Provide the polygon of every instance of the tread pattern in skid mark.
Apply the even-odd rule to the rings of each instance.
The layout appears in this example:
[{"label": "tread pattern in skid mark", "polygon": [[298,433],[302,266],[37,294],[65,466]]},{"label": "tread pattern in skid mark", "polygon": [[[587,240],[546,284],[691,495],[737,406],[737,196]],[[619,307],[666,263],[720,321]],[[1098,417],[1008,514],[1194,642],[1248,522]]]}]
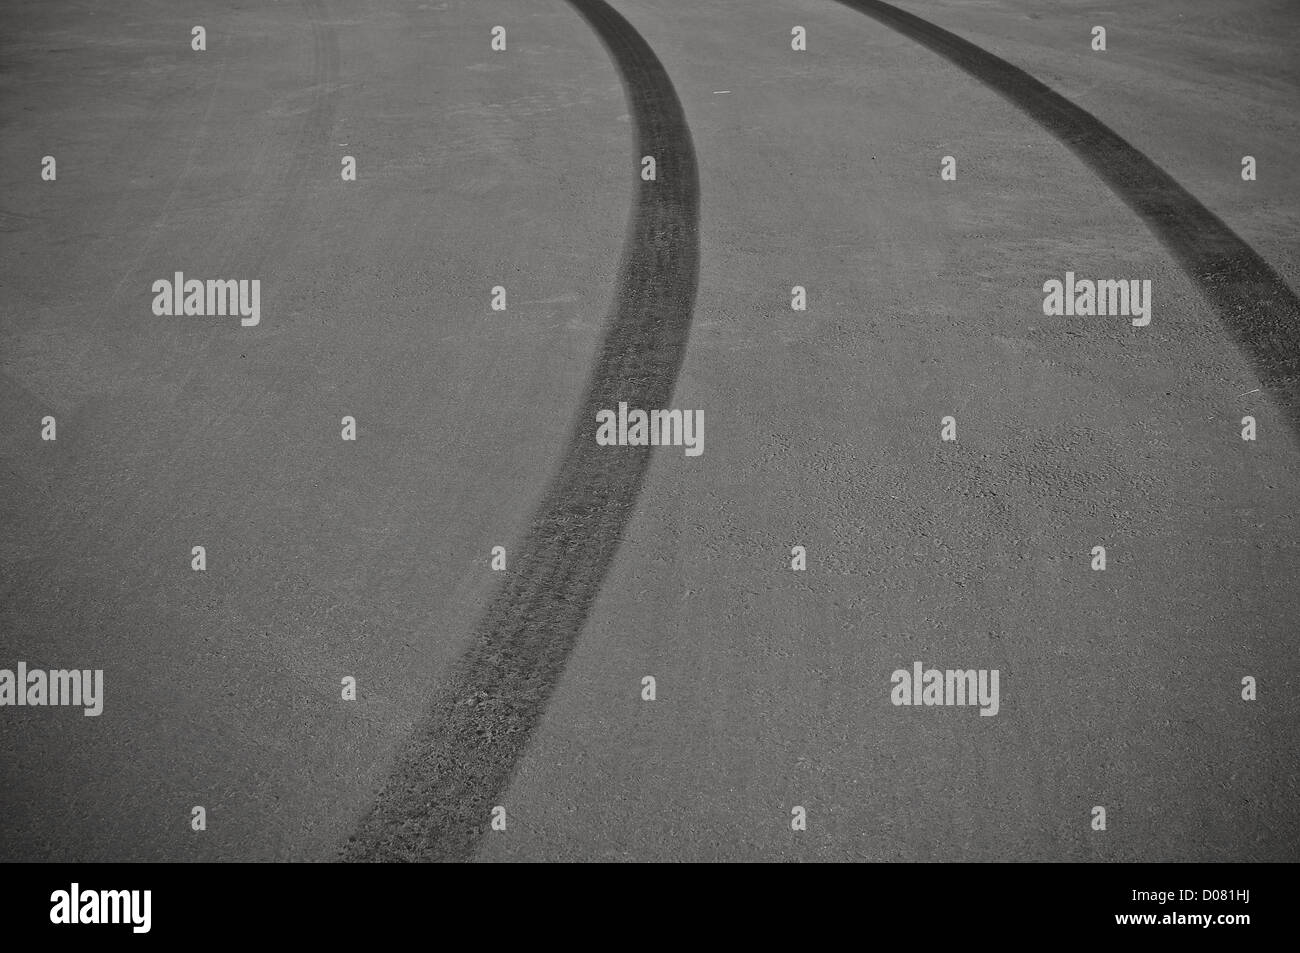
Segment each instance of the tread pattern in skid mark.
[{"label": "tread pattern in skid mark", "polygon": [[621,258],[615,299],[561,464],[473,635],[470,646],[408,742],[377,799],[342,852],[343,860],[470,860],[561,675],[597,595],[635,505],[650,461],[650,448],[601,448],[594,443],[595,412],[624,400],[634,407],[669,407],[687,342],[698,280],[699,179],[695,155],[683,109],[665,69],[646,42],[622,16],[601,0],[567,0],[597,33],[618,68],[635,127],[636,156],[656,155],[657,182],[641,182]]},{"label": "tread pattern in skid mark", "polygon": [[1248,244],[1153,161],[1088,112],[1021,69],[942,28],[880,0],[836,0],[843,5],[867,15],[937,53],[1011,102],[1075,153],[1116,194],[1137,213],[1195,283],[1249,361],[1257,377],[1282,410],[1296,437],[1300,439],[1300,301],[1274,269]]}]

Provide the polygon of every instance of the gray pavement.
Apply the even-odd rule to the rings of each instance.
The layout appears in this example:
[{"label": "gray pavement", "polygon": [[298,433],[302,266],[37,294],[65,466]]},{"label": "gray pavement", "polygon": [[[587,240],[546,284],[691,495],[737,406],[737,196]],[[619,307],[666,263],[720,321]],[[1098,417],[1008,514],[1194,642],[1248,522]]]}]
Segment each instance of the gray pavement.
[{"label": "gray pavement", "polygon": [[[918,43],[833,0],[613,0],[671,78],[699,163],[699,272],[688,344],[667,407],[704,409],[705,453],[656,447],[593,598],[500,789],[475,795],[506,808],[507,829],[468,831],[478,860],[1300,860],[1297,789],[1300,443],[1213,304],[1141,218],[1068,148],[1005,99]],[[629,305],[621,278],[639,195],[635,110],[610,49],[567,2],[97,2],[9,0],[0,19],[0,666],[103,668],[105,711],[0,707],[0,859],[333,860],[397,784],[441,699],[451,699],[503,585],[489,565],[493,545],[519,556],[563,464],[610,318]],[[1293,289],[1300,287],[1300,72],[1294,7],[1276,2],[914,2],[900,6],[1020,67],[1107,124],[1237,233]],[[1041,283],[1065,275],[1152,279],[1154,319],[1043,316]],[[263,319],[153,316],[151,283],[179,271],[196,278],[260,278]],[[1000,711],[891,705],[891,672],[924,666],[1000,670]],[[1107,25],[1108,50],[1089,50],[1092,25]],[[808,311],[790,310],[791,286],[808,288]],[[341,156],[357,157],[358,181],[340,180]],[[495,24],[508,27],[507,51],[488,49]],[[207,51],[190,50],[192,25],[207,26]],[[1241,181],[1244,154],[1258,157],[1259,180]],[[941,156],[957,157],[957,181],[939,179]],[[790,50],[792,26],[807,27],[808,51]],[[507,286],[508,310],[489,308],[492,286]],[[342,416],[357,418],[358,440],[340,441]],[[190,570],[192,546],[207,547],[207,571]],[[207,807],[207,831],[190,830],[192,806]],[[40,180],[43,155],[57,157],[57,181]],[[1258,419],[1258,440],[1239,439],[1245,414]],[[57,417],[57,441],[39,439],[44,415]],[[357,701],[340,699],[341,677],[358,679]],[[807,571],[790,570],[794,545],[807,547]],[[1241,700],[1242,677],[1258,679],[1258,700]],[[946,415],[956,417],[957,442],[939,440]],[[1095,545],[1107,547],[1107,570],[1090,570]]]}]

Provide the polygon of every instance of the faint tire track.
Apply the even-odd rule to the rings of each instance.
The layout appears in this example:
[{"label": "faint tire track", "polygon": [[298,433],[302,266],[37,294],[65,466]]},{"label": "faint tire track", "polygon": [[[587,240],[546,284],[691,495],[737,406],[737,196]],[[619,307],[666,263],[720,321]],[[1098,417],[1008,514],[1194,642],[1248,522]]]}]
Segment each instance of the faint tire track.
[{"label": "faint tire track", "polygon": [[596,31],[618,68],[635,126],[636,160],[646,153],[657,157],[657,182],[641,182],[618,272],[614,309],[605,324],[596,364],[583,395],[563,459],[512,560],[512,566],[478,624],[469,648],[406,746],[381,793],[341,855],[348,860],[469,860],[558,682],[616,552],[650,463],[650,448],[598,447],[594,441],[595,412],[625,400],[635,407],[668,407],[684,355],[698,282],[699,179],[694,150],[682,107],[664,67],[635,29],[603,0],[567,0]]}]

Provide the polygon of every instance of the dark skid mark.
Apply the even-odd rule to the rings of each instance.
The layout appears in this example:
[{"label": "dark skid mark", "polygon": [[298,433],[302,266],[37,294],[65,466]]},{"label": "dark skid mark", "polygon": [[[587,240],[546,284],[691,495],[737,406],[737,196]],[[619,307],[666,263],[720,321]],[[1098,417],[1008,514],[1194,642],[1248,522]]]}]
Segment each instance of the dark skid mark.
[{"label": "dark skid mark", "polygon": [[[635,125],[636,157],[626,167],[640,187],[621,261],[614,304],[562,463],[512,560],[512,568],[481,619],[469,649],[408,744],[374,806],[341,854],[345,860],[470,860],[563,671],[617,549],[650,463],[649,448],[598,447],[594,440],[596,411],[624,400],[634,407],[668,408],[687,342],[698,277],[699,180],[695,156],[684,113],[667,72],[648,45],[625,19],[602,0],[567,0],[596,31],[618,68]],[[657,182],[640,181],[639,157],[656,155]]]},{"label": "dark skid mark", "polygon": [[1010,101],[1076,153],[1120,198],[1136,211],[1194,281],[1249,360],[1260,382],[1283,410],[1296,436],[1300,438],[1300,301],[1282,279],[1246,242],[1150,159],[1099,120],[1024,71],[952,33],[880,0],[837,0],[844,5],[869,16],[936,52]]}]

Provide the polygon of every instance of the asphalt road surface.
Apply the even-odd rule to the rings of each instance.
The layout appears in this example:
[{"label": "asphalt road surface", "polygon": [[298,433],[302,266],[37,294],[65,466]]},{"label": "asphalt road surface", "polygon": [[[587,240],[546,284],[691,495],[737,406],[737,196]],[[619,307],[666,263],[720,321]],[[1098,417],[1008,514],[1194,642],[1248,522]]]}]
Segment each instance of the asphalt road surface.
[{"label": "asphalt road surface", "polygon": [[[1300,9],[1286,0],[1160,0],[1115,6],[1089,0],[608,0],[212,0],[6,0],[0,7],[0,860],[891,860],[1300,861],[1300,162]],[[620,406],[703,411],[703,449],[602,445],[596,414]],[[1122,315],[1044,314],[1044,282],[1082,278],[1151,281],[1149,325]],[[156,314],[154,282],[186,278],[260,281],[260,317]],[[999,673],[997,706],[900,704],[892,673],[921,667]],[[5,701],[5,671],[103,670],[103,711]]]}]

